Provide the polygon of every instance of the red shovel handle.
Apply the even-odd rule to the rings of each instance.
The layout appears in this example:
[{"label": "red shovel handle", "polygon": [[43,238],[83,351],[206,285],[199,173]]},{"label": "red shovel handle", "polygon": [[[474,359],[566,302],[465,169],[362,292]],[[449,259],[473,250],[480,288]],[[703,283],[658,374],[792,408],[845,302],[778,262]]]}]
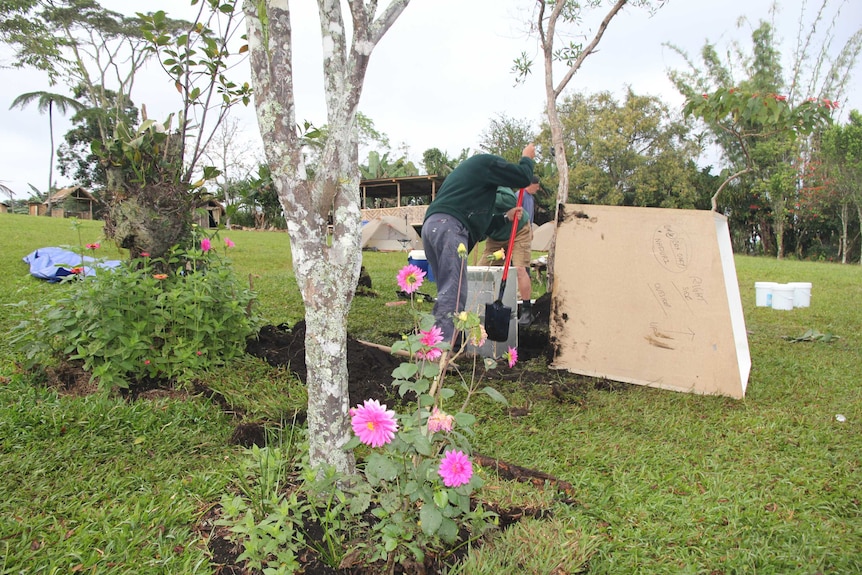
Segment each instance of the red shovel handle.
[{"label": "red shovel handle", "polygon": [[[506,251],[506,256],[502,278],[502,282],[506,282],[516,233],[520,212],[520,210],[517,210],[513,218],[512,229],[509,239]],[[522,206],[523,196],[526,189],[520,188],[516,208],[520,208]]]}]

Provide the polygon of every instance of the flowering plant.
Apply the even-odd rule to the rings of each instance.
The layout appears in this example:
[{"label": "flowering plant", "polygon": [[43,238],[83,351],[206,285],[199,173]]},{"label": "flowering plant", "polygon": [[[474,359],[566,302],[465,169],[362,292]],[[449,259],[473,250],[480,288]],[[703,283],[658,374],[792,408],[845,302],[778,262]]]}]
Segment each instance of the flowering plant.
[{"label": "flowering plant", "polygon": [[[243,556],[252,565],[273,573],[288,572],[304,547],[313,546],[321,560],[333,568],[365,560],[369,564],[385,562],[387,572],[394,572],[395,564],[422,563],[428,553],[444,555],[458,545],[465,533],[474,540],[495,527],[497,515],[472,502],[472,494],[484,484],[472,463],[469,438],[476,418],[465,411],[473,393],[482,392],[505,405],[506,399],[491,387],[480,388],[481,377],[467,379],[462,376],[463,402],[454,408],[447,404],[455,401],[456,391],[443,384],[449,364],[465,351],[454,352],[431,315],[413,310],[415,323],[412,331],[392,346],[393,353],[408,357],[393,372],[393,383],[407,408],[402,414],[375,399],[367,399],[349,410],[354,435],[343,447],[358,455],[357,475],[345,476],[326,466],[311,468],[304,459],[303,486],[287,496],[277,489],[267,489],[257,498],[263,503],[255,514],[248,511],[247,498],[223,496],[224,520],[244,548]],[[453,317],[456,330],[470,344],[481,348],[487,336],[477,314],[464,311]],[[417,266],[406,266],[396,277],[401,289],[411,294],[421,286],[425,273]],[[309,514],[322,533],[322,542],[303,532],[301,517]],[[512,367],[517,360],[517,351],[512,347],[503,356]],[[462,243],[457,254],[466,262],[467,250]],[[496,368],[496,361],[484,359],[486,369]]]},{"label": "flowering plant", "polygon": [[[76,275],[77,281],[65,282],[68,289],[64,296],[33,312],[31,318],[17,325],[12,340],[24,354],[30,366],[45,365],[64,360],[78,361],[103,388],[125,387],[144,378],[168,378],[182,382],[216,363],[228,361],[245,353],[246,338],[256,330],[256,320],[249,311],[254,294],[239,283],[227,260],[221,258],[211,247],[209,237],[199,242],[200,250],[175,248],[162,259],[143,254],[112,269],[95,267],[93,275]],[[87,250],[99,249],[99,244],[87,244]]]},{"label": "flowering plant", "polygon": [[[392,346],[393,352],[409,357],[392,373],[400,398],[410,399],[408,413],[399,414],[377,400],[369,399],[349,410],[355,436],[346,444],[345,449],[357,449],[365,445],[370,450],[359,468],[365,481],[352,484],[351,506],[357,515],[369,511],[375,518],[369,543],[363,544],[362,550],[370,561],[384,560],[390,565],[408,560],[423,561],[426,553],[443,551],[454,544],[465,531],[476,539],[496,525],[496,515],[479,505],[471,506],[471,495],[484,484],[473,468],[469,438],[476,418],[465,411],[472,394],[478,390],[477,381],[461,379],[466,397],[459,408],[447,408],[446,402],[455,398],[456,391],[444,385],[447,365],[464,350],[454,354],[431,315],[416,312],[414,330]],[[466,342],[481,346],[487,336],[476,313],[460,312],[453,320]],[[404,291],[419,289],[424,273],[414,266],[407,266],[398,273],[398,283]],[[481,389],[495,400],[505,403],[503,396],[491,388]],[[516,352],[510,349],[508,357],[510,367],[516,360]],[[492,360],[484,360],[487,368],[497,366]]]}]

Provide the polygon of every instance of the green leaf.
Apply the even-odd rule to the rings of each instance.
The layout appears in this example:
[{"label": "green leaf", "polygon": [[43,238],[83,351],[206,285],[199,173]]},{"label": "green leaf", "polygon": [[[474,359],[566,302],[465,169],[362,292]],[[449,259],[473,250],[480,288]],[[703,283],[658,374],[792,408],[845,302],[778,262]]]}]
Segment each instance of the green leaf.
[{"label": "green leaf", "polygon": [[365,512],[369,507],[371,503],[371,494],[367,492],[361,492],[353,495],[349,500],[349,508],[351,513],[357,516]]},{"label": "green leaf", "polygon": [[434,379],[440,372],[440,364],[435,362],[429,362],[424,365],[422,372],[422,377],[430,379]]},{"label": "green leaf", "polygon": [[434,504],[428,503],[424,503],[420,511],[420,518],[422,531],[428,535],[433,535],[440,529],[444,522],[444,518],[438,507]]},{"label": "green leaf", "polygon": [[343,449],[348,451],[357,448],[361,443],[359,437],[354,435],[343,447]]},{"label": "green leaf", "polygon": [[456,422],[459,427],[470,427],[476,422],[476,418],[473,414],[462,412],[458,412],[460,413],[456,413],[454,417]]},{"label": "green leaf", "polygon": [[433,455],[434,451],[433,447],[427,437],[426,437],[417,431],[410,434],[411,443],[419,454],[430,458]]},{"label": "green leaf", "polygon": [[389,457],[378,453],[372,453],[369,457],[366,463],[365,473],[370,483],[375,484],[381,480],[386,481],[393,481],[397,476],[398,471],[397,467]]},{"label": "green leaf", "polygon": [[443,516],[441,525],[439,526],[438,533],[443,541],[449,544],[453,544],[456,540],[458,535],[458,526],[456,522],[449,518]]},{"label": "green leaf", "polygon": [[412,378],[417,373],[419,368],[416,364],[406,362],[402,362],[399,367],[392,371],[392,376],[394,379],[407,380]]},{"label": "green leaf", "polygon": [[489,386],[485,386],[481,391],[487,395],[492,399],[498,403],[504,405],[508,405],[506,398],[497,390]]}]

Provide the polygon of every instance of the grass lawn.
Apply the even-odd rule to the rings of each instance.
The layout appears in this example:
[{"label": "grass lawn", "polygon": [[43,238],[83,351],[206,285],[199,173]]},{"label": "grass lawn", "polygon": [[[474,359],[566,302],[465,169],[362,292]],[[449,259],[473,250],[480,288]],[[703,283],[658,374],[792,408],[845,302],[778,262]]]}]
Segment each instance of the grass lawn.
[{"label": "grass lawn", "polygon": [[[736,256],[736,264],[753,362],[745,400],[699,396],[622,384],[607,386],[585,381],[572,401],[562,402],[550,392],[561,375],[534,359],[527,368],[542,374],[537,383],[508,379],[490,382],[515,406],[527,406],[526,415],[518,415],[482,397],[470,405],[477,419],[473,448],[484,455],[545,472],[573,485],[573,502],[531,486],[496,480],[487,469],[489,496],[500,501],[551,508],[552,519],[523,521],[471,555],[458,572],[468,574],[565,572],[599,574],[862,574],[862,267]],[[232,410],[200,396],[159,395],[133,401],[105,393],[72,397],[45,386],[43,376],[20,371],[6,337],[0,347],[0,573],[213,574],[205,537],[195,526],[237,478],[245,453],[228,441],[241,413],[248,419],[277,422],[305,402],[304,388],[287,372],[250,357],[200,375],[201,381],[224,396]],[[31,278],[22,258],[39,247],[84,244],[101,240],[101,222],[83,222],[78,232],[66,220],[0,213],[0,329],[7,334],[36,302],[48,302],[65,288]],[[287,234],[281,232],[221,231],[237,244],[229,253],[238,274],[249,278],[258,294],[257,311],[272,325],[296,323],[304,314],[293,274]],[[411,325],[407,306],[384,306],[396,297],[396,273],[406,262],[406,254],[364,253],[364,263],[379,298],[356,297],[347,323],[350,336],[388,346]],[[811,307],[784,312],[755,306],[755,281],[812,282]],[[834,341],[787,341],[810,329],[839,336]],[[123,257],[105,242],[100,255]]]}]

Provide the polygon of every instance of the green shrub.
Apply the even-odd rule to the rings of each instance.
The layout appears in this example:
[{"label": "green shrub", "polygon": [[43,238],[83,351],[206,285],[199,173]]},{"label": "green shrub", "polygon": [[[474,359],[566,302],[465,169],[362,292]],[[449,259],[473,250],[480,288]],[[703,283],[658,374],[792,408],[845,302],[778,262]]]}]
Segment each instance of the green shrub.
[{"label": "green shrub", "polygon": [[112,269],[95,268],[95,275],[71,275],[64,281],[65,295],[35,310],[30,319],[21,322],[13,331],[13,344],[25,355],[27,367],[49,365],[61,361],[79,361],[102,388],[125,387],[149,378],[169,378],[181,383],[211,366],[224,363],[244,354],[247,337],[256,331],[256,320],[251,314],[252,291],[240,284],[228,261],[218,256],[205,236],[199,248],[185,250],[174,248],[164,260],[151,258],[146,254]]}]

